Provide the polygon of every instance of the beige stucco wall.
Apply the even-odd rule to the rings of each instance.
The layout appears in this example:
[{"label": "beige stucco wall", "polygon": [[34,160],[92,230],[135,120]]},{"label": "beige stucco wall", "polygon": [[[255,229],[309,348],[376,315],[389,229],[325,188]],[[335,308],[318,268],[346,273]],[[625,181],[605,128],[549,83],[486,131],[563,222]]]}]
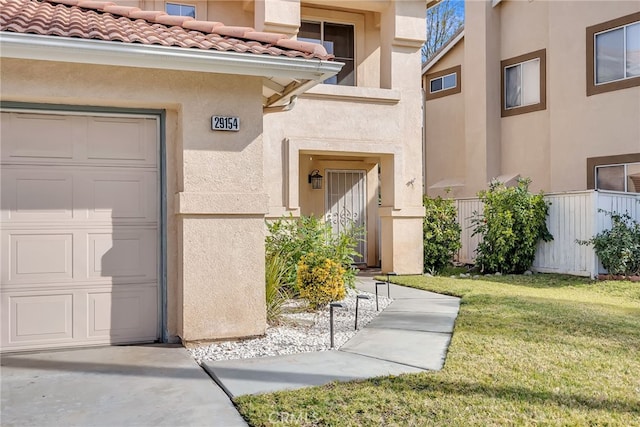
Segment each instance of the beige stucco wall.
[{"label": "beige stucco wall", "polygon": [[[500,175],[519,175],[533,179],[529,189],[535,191],[550,188],[549,158],[550,148],[549,116],[552,110],[550,101],[547,109],[508,117],[501,118],[501,144]],[[500,15],[500,59],[502,60],[548,48],[548,10],[550,3],[546,1],[520,2],[507,1],[495,8]],[[547,85],[547,99],[549,99],[549,85]],[[501,102],[501,97],[497,96],[497,103]],[[547,75],[549,84],[552,79]],[[528,31],[521,31],[524,27]]]},{"label": "beige stucco wall", "polygon": [[[465,122],[464,95],[460,92],[442,97],[425,101],[425,131],[426,135],[425,154],[428,166],[425,171],[427,193],[431,196],[441,196],[458,197],[465,180],[466,160],[464,156],[465,148]],[[461,39],[444,58],[427,71],[427,74],[438,72],[455,66],[462,65],[464,61],[464,39]],[[424,90],[429,90],[429,83],[425,73],[423,84]],[[467,68],[461,68],[462,75],[467,72]],[[431,188],[434,184],[438,188]]]},{"label": "beige stucco wall", "polygon": [[[266,325],[264,299],[264,214],[267,209],[267,198],[263,190],[261,81],[257,78],[197,73],[149,70],[123,67],[91,66],[52,62],[3,59],[1,64],[2,84],[2,100],[44,104],[158,109],[166,110],[167,194],[167,258],[168,329],[170,335],[178,335],[186,340],[232,337],[263,334]],[[242,124],[241,132],[218,133],[210,131],[210,117],[215,114],[239,116]]]},{"label": "beige stucco wall", "polygon": [[[592,157],[634,153],[640,153],[640,86],[586,97],[585,49],[584,44],[586,27],[640,11],[640,3],[632,1],[617,1],[597,2],[581,1],[578,7],[570,2],[553,2],[549,9],[549,38],[553,41],[548,50],[548,66],[552,88],[550,104],[551,111],[550,128],[550,168],[551,180],[550,191],[563,191],[586,188],[586,159]],[[572,18],[563,19],[561,13]]]},{"label": "beige stucco wall", "polygon": [[[458,197],[474,196],[493,176],[517,174],[532,178],[531,190],[553,192],[587,189],[586,158],[640,152],[640,86],[586,97],[586,56],[585,37],[586,27],[640,11],[640,4],[629,1],[556,1],[503,1],[494,8],[487,2],[467,1],[465,26],[462,103],[440,102],[441,108],[432,112],[430,104],[441,100],[427,101],[426,154],[443,149],[434,147],[445,134],[458,132],[460,108],[464,110],[465,146],[465,185],[453,194]],[[547,72],[547,109],[504,118],[500,118],[500,60],[546,48]],[[459,164],[440,155],[426,156],[427,177],[430,182],[454,178],[453,172]],[[437,67],[446,68],[459,53],[454,48],[440,62]]]}]

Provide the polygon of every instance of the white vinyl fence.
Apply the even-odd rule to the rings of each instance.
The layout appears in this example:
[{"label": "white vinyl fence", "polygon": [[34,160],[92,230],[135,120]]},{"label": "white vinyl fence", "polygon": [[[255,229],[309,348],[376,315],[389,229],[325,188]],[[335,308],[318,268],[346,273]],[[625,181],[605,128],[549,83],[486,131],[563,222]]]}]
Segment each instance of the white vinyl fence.
[{"label": "white vinyl fence", "polygon": [[[627,213],[635,220],[640,222],[640,194],[607,192],[590,190],[586,191],[551,194],[546,195],[544,199],[551,203],[546,226],[555,239],[550,242],[539,243],[532,271],[561,273],[593,277],[600,273],[606,272],[599,262],[591,246],[579,245],[575,240],[586,240],[611,227],[611,217],[605,212]],[[482,212],[482,204],[478,198],[456,200],[458,219],[462,229],[462,247],[458,253],[457,260],[464,263],[474,263],[475,253],[479,240],[479,236],[473,236],[472,220],[473,212]]]}]

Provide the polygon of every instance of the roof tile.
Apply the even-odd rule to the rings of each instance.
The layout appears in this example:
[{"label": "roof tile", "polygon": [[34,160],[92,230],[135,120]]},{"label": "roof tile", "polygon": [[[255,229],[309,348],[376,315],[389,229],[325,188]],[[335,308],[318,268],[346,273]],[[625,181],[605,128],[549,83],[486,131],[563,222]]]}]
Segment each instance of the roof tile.
[{"label": "roof tile", "polygon": [[160,15],[155,18],[155,22],[160,24],[172,26],[182,26],[186,22],[195,20],[194,18],[185,16],[165,15]]},{"label": "roof tile", "polygon": [[[108,1],[103,1],[85,0],[81,0],[75,5],[82,8],[95,9],[103,9],[108,6],[115,6],[116,4],[112,2]],[[55,3],[59,3],[57,0]]]},{"label": "roof tile", "polygon": [[243,52],[281,56],[328,60],[333,59],[333,55],[328,55],[323,45],[287,39],[285,35],[255,31],[249,27],[227,26],[218,22],[195,20],[191,18],[168,15],[165,11],[145,11],[135,7],[122,6],[109,1],[75,0],[0,0],[0,31],[123,42],[211,50]]},{"label": "roof tile", "polygon": [[222,25],[224,26],[214,27],[213,33],[225,36],[236,37],[244,38],[245,33],[249,33],[255,31],[252,27],[246,27],[228,26]]},{"label": "roof tile", "polygon": [[219,22],[207,21],[203,21],[194,20],[188,21],[183,23],[182,26],[186,29],[194,30],[209,33],[213,32],[215,27],[221,26],[225,25]]},{"label": "roof tile", "polygon": [[281,39],[288,38],[282,34],[262,32],[250,31],[244,34],[245,37],[249,39],[256,40],[256,41],[271,44],[275,44]]},{"label": "roof tile", "polygon": [[103,9],[104,11],[115,15],[119,15],[127,17],[129,17],[132,12],[142,11],[141,10],[141,9],[137,7],[121,6],[115,5],[117,6],[108,6]]},{"label": "roof tile", "polygon": [[162,11],[149,11],[142,10],[138,11],[130,12],[128,17],[132,19],[141,19],[149,21],[155,22],[155,19],[160,16],[167,15],[167,13]]},{"label": "roof tile", "polygon": [[289,39],[281,39],[277,41],[276,45],[285,48],[291,49],[320,54],[323,52],[327,53],[326,52],[325,48],[319,44],[308,42]]}]

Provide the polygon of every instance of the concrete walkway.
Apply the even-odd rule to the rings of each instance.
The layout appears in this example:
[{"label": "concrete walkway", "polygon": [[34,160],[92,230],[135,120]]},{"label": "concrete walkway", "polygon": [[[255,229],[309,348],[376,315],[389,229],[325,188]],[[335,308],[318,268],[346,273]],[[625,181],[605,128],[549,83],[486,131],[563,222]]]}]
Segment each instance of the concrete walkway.
[{"label": "concrete walkway", "polygon": [[[391,285],[390,292],[395,301],[339,350],[255,359],[205,363],[204,367],[222,388],[222,391],[182,347],[167,345],[144,345],[101,347],[1,355],[1,392],[0,425],[8,426],[247,426],[227,396],[270,392],[343,381],[440,369],[443,365],[459,305],[457,298]],[[374,281],[369,278],[359,278],[358,288],[374,293]],[[375,309],[375,302],[363,302],[361,309]]]},{"label": "concrete walkway", "polygon": [[[335,381],[347,381],[382,376],[442,369],[459,307],[459,299],[416,289],[390,285],[390,294],[394,301],[383,312],[338,350],[252,359],[211,362],[202,363],[206,370],[230,397],[294,389],[325,384]],[[357,289],[375,293],[375,283],[372,278],[358,277]],[[374,309],[375,304],[361,304],[362,309]],[[381,286],[378,291],[386,295],[386,286]]]},{"label": "concrete walkway", "polygon": [[159,345],[88,347],[83,349],[2,355],[0,425],[5,426],[216,426],[232,427],[247,425],[224,393],[181,346]]}]

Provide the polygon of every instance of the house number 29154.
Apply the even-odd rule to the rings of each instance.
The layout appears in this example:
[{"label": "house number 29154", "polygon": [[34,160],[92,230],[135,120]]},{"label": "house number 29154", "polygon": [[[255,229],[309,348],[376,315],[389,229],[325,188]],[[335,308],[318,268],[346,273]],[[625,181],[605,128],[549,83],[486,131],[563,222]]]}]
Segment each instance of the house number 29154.
[{"label": "house number 29154", "polygon": [[212,115],[212,120],[211,124],[212,130],[219,131],[240,131],[240,121],[238,117],[213,116]]}]

